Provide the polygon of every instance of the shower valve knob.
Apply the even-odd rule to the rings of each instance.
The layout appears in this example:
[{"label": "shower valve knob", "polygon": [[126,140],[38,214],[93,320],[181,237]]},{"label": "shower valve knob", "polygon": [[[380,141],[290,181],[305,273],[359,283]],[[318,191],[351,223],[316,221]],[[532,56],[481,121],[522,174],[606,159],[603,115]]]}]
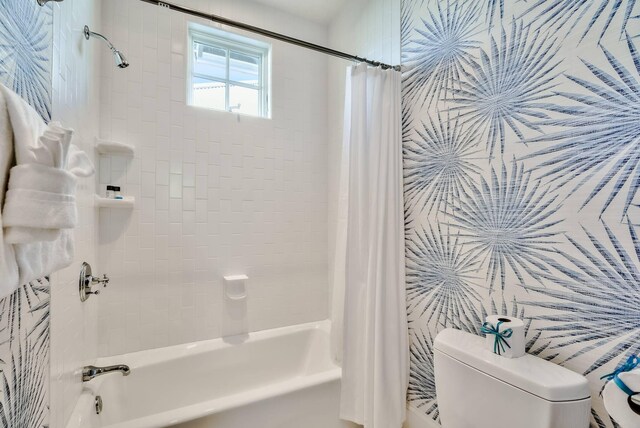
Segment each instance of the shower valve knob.
[{"label": "shower valve knob", "polygon": [[108,284],[110,280],[105,273],[102,278],[96,277],[92,277],[91,279],[91,283],[94,284],[100,284],[104,287],[106,287]]},{"label": "shower valve knob", "polygon": [[87,300],[90,295],[100,295],[99,291],[92,290],[92,286],[97,285],[101,285],[106,288],[111,279],[105,274],[101,277],[97,277],[92,275],[91,266],[86,262],[82,264],[79,280],[79,288],[80,300],[83,302]]}]

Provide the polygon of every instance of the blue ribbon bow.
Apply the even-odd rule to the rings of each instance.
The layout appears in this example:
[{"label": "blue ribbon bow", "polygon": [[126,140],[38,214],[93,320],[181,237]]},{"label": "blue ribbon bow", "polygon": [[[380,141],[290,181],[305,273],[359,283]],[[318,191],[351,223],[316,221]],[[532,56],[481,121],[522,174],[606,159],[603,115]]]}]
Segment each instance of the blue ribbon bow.
[{"label": "blue ribbon bow", "polygon": [[494,354],[500,355],[506,351],[505,345],[510,349],[511,347],[506,339],[510,338],[513,333],[512,329],[508,328],[501,332],[500,331],[500,327],[503,322],[499,321],[495,327],[491,323],[487,322],[484,323],[481,328],[481,332],[487,335],[495,335],[494,344]]},{"label": "blue ribbon bow", "polygon": [[638,394],[638,392],[635,392],[628,387],[618,376],[620,374],[625,372],[629,372],[633,370],[640,365],[640,357],[633,355],[628,358],[625,364],[624,364],[611,373],[603,376],[599,379],[605,379],[608,381],[613,381],[626,395],[632,396]]}]

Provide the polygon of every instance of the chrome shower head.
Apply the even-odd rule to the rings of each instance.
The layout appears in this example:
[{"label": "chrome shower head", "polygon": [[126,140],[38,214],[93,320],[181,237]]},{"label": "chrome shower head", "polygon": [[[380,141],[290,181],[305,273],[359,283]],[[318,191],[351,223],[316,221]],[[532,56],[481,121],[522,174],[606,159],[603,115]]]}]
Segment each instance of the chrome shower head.
[{"label": "chrome shower head", "polygon": [[115,61],[117,67],[122,68],[126,68],[130,65],[123,53],[118,50],[113,50],[114,57]]},{"label": "chrome shower head", "polygon": [[88,26],[85,25],[84,30],[84,36],[88,41],[92,36],[104,41],[108,45],[112,52],[114,57],[115,63],[118,68],[126,68],[130,65],[123,53],[115,48],[113,44],[104,36],[98,33],[91,31]]}]

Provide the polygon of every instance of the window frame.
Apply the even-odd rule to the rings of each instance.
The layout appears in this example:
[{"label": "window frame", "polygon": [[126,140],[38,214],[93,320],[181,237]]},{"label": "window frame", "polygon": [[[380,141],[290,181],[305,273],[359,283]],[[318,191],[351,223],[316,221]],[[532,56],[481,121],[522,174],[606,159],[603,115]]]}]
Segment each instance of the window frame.
[{"label": "window frame", "polygon": [[[270,97],[270,72],[271,46],[263,42],[245,37],[229,32],[194,23],[190,23],[188,27],[188,52],[189,56],[187,70],[187,104],[196,108],[203,108],[223,112],[245,115],[252,117],[271,118]],[[226,66],[225,79],[204,74],[195,74],[194,69],[194,43],[199,43],[226,51]],[[225,109],[193,104],[193,83],[195,77],[225,84]],[[252,56],[258,56],[260,64],[258,68],[258,85],[253,85],[235,81],[230,79],[230,62],[231,51]],[[230,90],[232,85],[257,90],[259,94],[259,111],[257,115],[233,111],[230,105]]]}]

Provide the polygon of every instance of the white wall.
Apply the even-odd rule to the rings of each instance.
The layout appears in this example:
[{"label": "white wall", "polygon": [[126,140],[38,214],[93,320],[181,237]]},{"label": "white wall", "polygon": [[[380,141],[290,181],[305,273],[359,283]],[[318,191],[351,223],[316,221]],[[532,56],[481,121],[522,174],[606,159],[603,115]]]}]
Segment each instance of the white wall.
[{"label": "white wall", "polygon": [[[130,59],[131,66],[124,71],[106,65],[110,58],[103,57],[104,76],[101,85],[101,137],[136,145],[135,159],[103,158],[100,167],[100,185],[120,184],[124,192],[137,198],[137,205],[132,212],[102,209],[100,213],[99,250],[101,269],[113,276],[111,285],[99,298],[99,354],[104,356],[216,337],[245,329],[252,331],[327,318],[327,60],[325,56],[273,41],[273,119],[250,118],[185,106],[186,16],[132,0],[103,1],[103,30]],[[188,1],[190,6],[323,44],[327,42],[325,28],[251,2],[225,1]],[[222,275],[249,274],[249,296],[246,307],[234,307],[223,298]],[[244,321],[234,324],[232,314]]]},{"label": "white wall", "polygon": [[[394,65],[400,64],[400,0],[348,0],[329,26],[329,47],[370,59]],[[330,273],[330,281],[332,277],[334,258],[335,234],[342,142],[346,69],[351,63],[340,59],[333,58],[329,60],[328,139],[328,165],[329,171],[328,194],[328,241]]]},{"label": "white wall", "polygon": [[[97,302],[95,298],[81,304],[78,294],[78,276],[81,264],[84,260],[97,267],[96,248],[97,212],[93,206],[93,195],[95,191],[95,179],[79,179],[77,196],[79,212],[79,225],[75,232],[76,245],[75,260],[71,266],[53,275],[51,283],[51,352],[50,427],[55,428],[64,427],[83,388],[78,370],[97,356]],[[105,47],[94,41],[85,41],[81,31],[85,24],[99,30],[100,6],[98,0],[65,0],[65,3],[54,3],[54,19],[52,75],[53,99],[52,109],[53,119],[75,129],[74,143],[94,158],[93,143],[98,131],[99,59],[98,52]]]}]

